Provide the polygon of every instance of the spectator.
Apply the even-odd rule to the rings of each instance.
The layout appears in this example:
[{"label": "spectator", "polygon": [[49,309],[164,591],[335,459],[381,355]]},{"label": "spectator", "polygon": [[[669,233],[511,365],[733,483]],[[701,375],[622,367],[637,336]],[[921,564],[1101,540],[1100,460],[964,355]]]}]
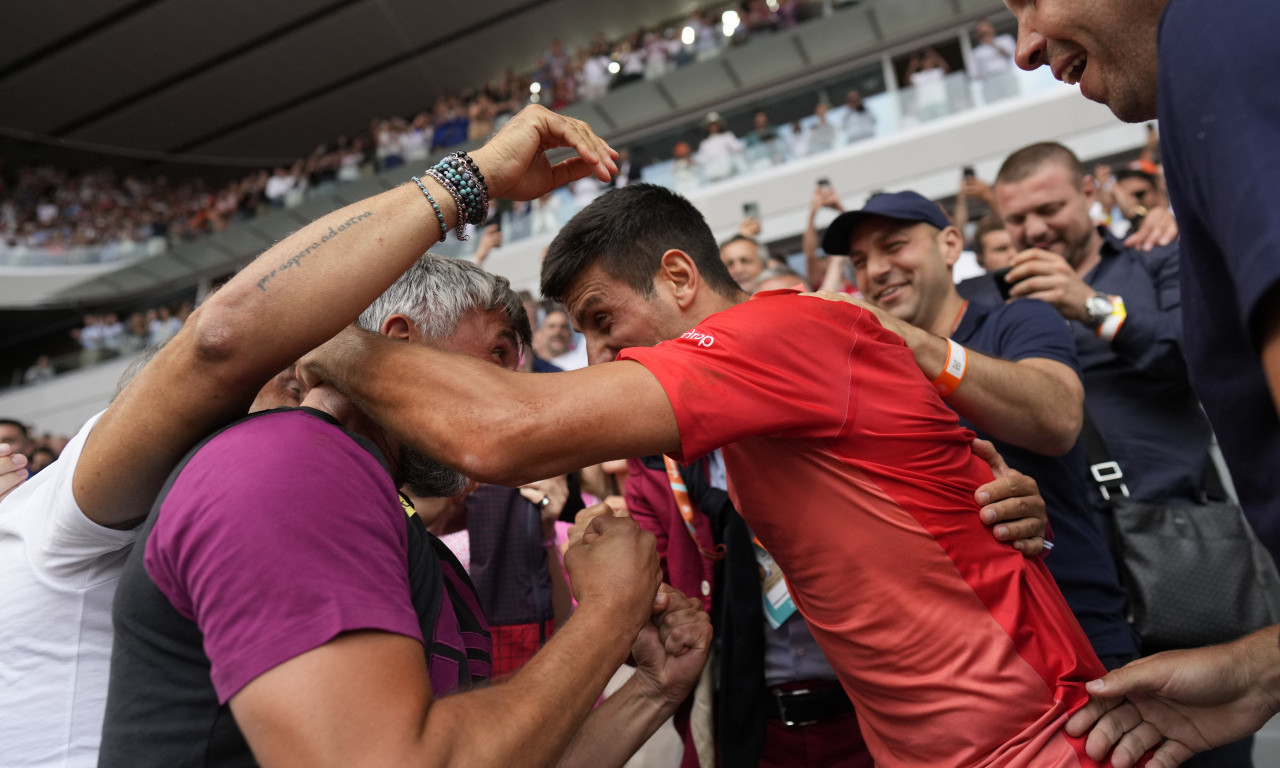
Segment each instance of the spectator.
[{"label": "spectator", "polygon": [[710,112],[703,121],[708,134],[699,145],[697,152],[697,163],[702,169],[708,182],[719,181],[733,176],[737,172],[736,161],[746,149],[741,141],[731,132],[726,129],[722,120],[717,112]]},{"label": "spectator", "polygon": [[845,275],[849,257],[836,254],[827,254],[819,255],[820,240],[816,223],[817,214],[824,209],[829,209],[842,214],[845,209],[829,179],[822,179],[815,187],[814,193],[811,198],[810,209],[805,231],[802,235],[801,246],[806,259],[807,278],[810,284],[816,286],[821,290],[836,292],[847,292],[856,291]]},{"label": "spectator", "polygon": [[102,359],[103,345],[103,330],[100,315],[84,315],[83,320],[83,326],[73,331],[72,336],[78,340],[81,349],[79,359],[81,369],[95,365]]},{"label": "spectator", "polygon": [[971,65],[968,72],[970,79],[981,83],[985,103],[991,103],[1017,94],[1017,84],[1013,76],[1013,57],[1016,50],[1016,41],[1012,36],[1005,34],[997,36],[990,22],[983,20],[974,25],[977,44],[973,46],[971,53]]},{"label": "spectator", "polygon": [[263,194],[269,204],[275,208],[283,208],[286,204],[288,195],[295,187],[297,183],[296,177],[291,173],[290,169],[284,166],[277,166],[271,176],[266,182]]},{"label": "spectator", "polygon": [[[1092,181],[1071,151],[1059,144],[1045,143],[1025,147],[1007,158],[996,181],[996,197],[1008,231],[1020,252],[1008,277],[1013,297],[1029,296],[1050,302],[1073,326],[1087,398],[1087,408],[1114,459],[1123,467],[1131,497],[1136,500],[1198,499],[1211,435],[1185,373],[1178,316],[1178,266],[1176,245],[1143,254],[1122,246],[1116,238],[1094,226],[1087,213],[1096,195]],[[1150,394],[1156,390],[1163,394],[1154,402]]]},{"label": "spectator", "polygon": [[797,289],[803,291],[809,290],[803,277],[789,267],[783,266],[769,266],[760,272],[751,290],[752,295],[763,291],[786,289]]},{"label": "spectator", "polygon": [[855,142],[874,136],[876,129],[876,118],[866,107],[858,90],[852,89],[846,93],[846,103],[847,109],[842,126],[845,142]]},{"label": "spectator", "polygon": [[608,70],[610,60],[604,46],[603,42],[594,42],[590,54],[586,57],[583,63],[578,95],[581,100],[594,100],[605,95],[609,87],[611,76]]},{"label": "spectator", "polygon": [[703,10],[696,7],[687,23],[687,28],[691,28],[694,33],[694,40],[693,44],[694,56],[697,61],[704,61],[719,55],[723,36],[721,32],[721,25]]},{"label": "spectator", "polygon": [[679,46],[679,42],[673,39],[674,30],[667,30],[665,36],[661,31],[654,30],[646,33],[644,37],[645,79],[652,80],[658,79],[666,75],[673,66],[671,62],[675,51]]},{"label": "spectator", "polygon": [[[1258,244],[1276,242],[1276,114],[1275,89],[1263,73],[1275,71],[1278,61],[1271,31],[1280,21],[1280,6],[1260,0],[1225,4],[1205,2],[1118,3],[1105,9],[1017,0],[1009,3],[1020,21],[1019,65],[1029,70],[1050,62],[1046,51],[1073,51],[1088,59],[1091,83],[1105,78],[1107,89],[1086,91],[1090,98],[1105,102],[1120,119],[1133,122],[1159,117],[1165,137],[1171,199],[1183,223],[1182,308],[1188,361],[1193,381],[1216,428],[1247,515],[1273,554],[1280,554],[1280,520],[1273,467],[1280,448],[1277,407],[1275,259],[1259,256]],[[1112,758],[1117,767],[1136,764],[1144,750],[1160,745],[1152,764],[1173,765],[1195,752],[1254,732],[1276,713],[1280,694],[1276,625],[1231,643],[1192,651],[1166,653],[1143,660],[1089,685],[1104,700],[1092,702],[1071,727],[1080,734],[1125,694],[1129,702],[1106,716],[1087,736],[1100,758],[1122,739]]]},{"label": "spectator", "polygon": [[620,70],[613,83],[613,87],[617,87],[644,79],[645,69],[644,50],[640,45],[637,38],[633,37],[623,42],[616,52],[620,66]]},{"label": "spectator", "polygon": [[28,456],[32,448],[28,427],[23,422],[10,418],[0,418],[0,444],[6,444],[10,446],[13,453]]},{"label": "spectator", "polygon": [[125,329],[115,313],[109,312],[103,315],[101,323],[101,335],[103,348],[109,357],[119,356],[124,346]]},{"label": "spectator", "polygon": [[[154,346],[162,345],[175,335],[181,327],[181,322],[174,318],[167,306],[162,305],[155,310],[155,317],[148,323],[149,329],[148,346]],[[151,315],[150,309],[147,316]]]},{"label": "spectator", "polygon": [[764,0],[750,0],[746,4],[747,8],[743,23],[749,35],[776,31],[778,27],[778,20],[774,12]]},{"label": "spectator", "polygon": [[405,161],[411,164],[419,165],[425,162],[429,156],[432,134],[429,115],[425,112],[420,112],[414,118],[412,122],[400,136],[401,151]]},{"label": "spectator", "polygon": [[55,461],[59,457],[52,447],[44,446],[38,446],[32,450],[29,461],[30,474],[34,475],[47,467]]},{"label": "spectator", "polygon": [[35,363],[26,370],[23,376],[23,384],[29,386],[36,385],[51,380],[55,377],[56,373],[47,355],[39,355],[36,360]]},{"label": "spectator", "polygon": [[916,119],[923,122],[946,114],[949,110],[945,78],[949,70],[949,65],[935,49],[930,47],[911,56],[906,72],[906,77],[913,91],[911,112]]},{"label": "spectator", "polygon": [[572,329],[567,315],[562,308],[557,307],[547,311],[542,322],[534,332],[532,343],[532,370],[536,372],[556,372],[564,370],[552,361],[565,355],[571,351],[573,342]]},{"label": "spectator", "polygon": [[698,186],[698,166],[689,144],[684,141],[678,141],[673,148],[673,158],[672,171],[674,188],[679,192],[686,192],[690,191]]},{"label": "spectator", "polygon": [[979,266],[989,272],[1011,266],[1018,252],[1009,233],[1005,227],[1003,219],[998,214],[991,214],[981,219],[978,223],[974,236],[974,249]]},{"label": "spectator", "polygon": [[720,245],[720,259],[739,288],[745,292],[750,293],[765,266],[759,243],[754,238],[741,234],[737,234]]},{"label": "spectator", "polygon": [[817,154],[831,150],[835,146],[837,137],[835,128],[827,121],[828,106],[825,102],[819,101],[815,108],[814,120],[808,129],[807,149],[809,154]]},{"label": "spectator", "polygon": [[138,352],[145,348],[149,342],[150,330],[141,312],[133,312],[130,317],[129,324],[121,338],[121,354],[130,354]]}]

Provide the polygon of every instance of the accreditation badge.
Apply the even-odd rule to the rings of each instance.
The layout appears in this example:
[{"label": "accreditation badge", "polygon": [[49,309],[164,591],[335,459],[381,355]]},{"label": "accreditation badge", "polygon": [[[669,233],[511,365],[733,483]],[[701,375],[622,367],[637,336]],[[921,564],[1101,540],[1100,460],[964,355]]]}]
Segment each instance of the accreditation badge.
[{"label": "accreditation badge", "polygon": [[774,629],[778,628],[796,611],[796,607],[788,591],[782,571],[772,557],[757,541],[753,547],[760,571],[764,612],[769,625]]}]

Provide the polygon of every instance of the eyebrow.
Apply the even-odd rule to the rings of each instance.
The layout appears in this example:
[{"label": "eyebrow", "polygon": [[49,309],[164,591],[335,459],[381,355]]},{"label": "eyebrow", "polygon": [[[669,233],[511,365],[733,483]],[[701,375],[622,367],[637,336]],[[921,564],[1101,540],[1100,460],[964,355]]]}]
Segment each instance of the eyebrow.
[{"label": "eyebrow", "polygon": [[594,305],[600,303],[599,297],[593,294],[588,297],[573,313],[565,312],[568,319],[573,330],[581,332],[582,323],[582,319]]}]

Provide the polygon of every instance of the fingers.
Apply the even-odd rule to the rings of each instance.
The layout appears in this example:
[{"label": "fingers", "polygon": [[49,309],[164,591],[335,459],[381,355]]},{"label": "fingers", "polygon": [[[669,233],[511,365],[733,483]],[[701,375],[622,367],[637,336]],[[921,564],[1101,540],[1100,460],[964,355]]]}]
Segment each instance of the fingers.
[{"label": "fingers", "polygon": [[[602,502],[585,508],[577,513],[574,523],[569,532],[565,549],[583,541],[590,528],[592,522],[598,517],[605,515],[616,515],[611,506]],[[600,534],[597,532],[592,534],[592,541]]]},{"label": "fingers", "polygon": [[1045,552],[1045,540],[1043,536],[1034,536],[1013,541],[1011,546],[1027,558],[1038,556]]},{"label": "fingers", "polygon": [[[1164,737],[1153,725],[1138,718],[1135,723],[1127,714],[1122,720],[1117,716],[1117,727],[1127,728],[1110,752],[1112,768],[1129,768],[1138,764],[1148,751],[1162,744]],[[1123,705],[1104,717],[1104,721],[1130,708]],[[1094,740],[1095,728],[1086,744],[1086,752],[1092,753],[1091,744]],[[1164,762],[1172,760],[1171,750],[1164,750],[1165,754]],[[1179,760],[1175,762],[1168,762],[1169,768],[1178,764]],[[1108,737],[1099,737],[1099,743],[1103,742]],[[1172,750],[1175,755],[1178,749]],[[1153,762],[1147,765],[1157,764]]]},{"label": "fingers", "polygon": [[[1158,748],[1146,765],[1150,768],[1175,768],[1193,756],[1196,752],[1177,741],[1167,740]],[[1113,762],[1114,768],[1123,768],[1117,764]]]},{"label": "fingers", "polygon": [[0,444],[0,499],[10,491],[18,486],[28,478],[30,473],[27,467],[27,457],[20,453],[13,453],[12,447],[8,444]]},{"label": "fingers", "polygon": [[1178,236],[1178,228],[1175,218],[1165,209],[1155,209],[1148,213],[1138,230],[1124,240],[1124,246],[1137,248],[1144,251],[1151,251],[1154,247],[1168,245]]},{"label": "fingers", "polygon": [[[1136,743],[1134,738],[1122,744],[1122,740],[1134,729],[1142,723],[1142,716],[1131,703],[1121,701],[1115,704],[1098,718],[1096,723],[1089,729],[1086,741],[1086,752],[1095,759],[1101,760],[1111,754],[1113,766],[1125,761],[1126,756],[1132,760],[1131,751]],[[1138,757],[1145,752],[1145,748],[1137,753]],[[1155,743],[1159,743],[1158,737]]]},{"label": "fingers", "polygon": [[[979,458],[988,464],[992,471],[994,477],[1000,478],[1009,473],[1010,469],[992,442],[975,437],[971,442],[971,451]],[[985,504],[989,500],[975,496],[980,504]],[[979,488],[980,493],[983,488]]]},{"label": "fingers", "polygon": [[1126,703],[1123,699],[1108,697],[1092,697],[1088,703],[1070,716],[1065,725],[1066,733],[1073,737],[1079,737],[1085,734],[1105,715],[1116,707]]},{"label": "fingers", "polygon": [[1044,526],[1043,521],[1033,517],[1022,516],[1016,519],[1012,519],[995,525],[993,529],[993,534],[997,540],[1008,542],[1013,541],[1039,538],[1043,542]]},{"label": "fingers", "polygon": [[664,583],[660,586],[658,596],[665,598],[666,604],[661,616],[655,616],[655,622],[666,651],[671,655],[678,656],[695,649],[700,650],[708,648],[711,638],[711,626],[709,618],[699,602]]}]

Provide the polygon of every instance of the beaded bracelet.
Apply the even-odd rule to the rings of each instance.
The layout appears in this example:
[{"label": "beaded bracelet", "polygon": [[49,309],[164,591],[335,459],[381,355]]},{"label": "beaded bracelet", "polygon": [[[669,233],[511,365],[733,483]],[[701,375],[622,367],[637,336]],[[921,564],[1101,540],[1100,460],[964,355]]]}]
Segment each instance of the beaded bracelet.
[{"label": "beaded bracelet", "polygon": [[438,220],[440,231],[440,235],[439,242],[443,242],[446,238],[448,229],[445,219],[438,205],[422,181],[416,175],[412,179],[420,189],[430,204]]},{"label": "beaded bracelet", "polygon": [[460,193],[456,186],[442,173],[433,166],[424,173],[436,181],[450,194],[454,201],[457,213],[456,224],[456,235],[459,242],[468,239],[465,233],[465,226],[468,222],[469,216]]},{"label": "beaded bracelet", "polygon": [[430,169],[432,177],[457,194],[459,202],[459,217],[466,222],[480,227],[488,218],[488,189],[478,168],[465,153],[455,152],[440,161]]},{"label": "beaded bracelet", "polygon": [[[487,219],[489,204],[489,193],[486,182],[482,173],[471,157],[466,152],[458,151],[453,154],[464,161],[478,180],[478,185],[481,192],[480,204],[485,218]],[[482,226],[484,222],[483,220],[476,226]]]}]

